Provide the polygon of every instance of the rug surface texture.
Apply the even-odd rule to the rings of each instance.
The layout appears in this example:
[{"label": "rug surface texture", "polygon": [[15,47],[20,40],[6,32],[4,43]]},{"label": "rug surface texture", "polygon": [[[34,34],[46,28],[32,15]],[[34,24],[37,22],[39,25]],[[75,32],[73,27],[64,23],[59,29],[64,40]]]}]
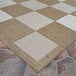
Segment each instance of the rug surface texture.
[{"label": "rug surface texture", "polygon": [[41,71],[44,67],[45,67],[52,61],[62,52],[64,51],[64,49],[70,45],[75,42],[76,38],[76,0],[0,0],[0,41],[1,41],[6,45],[5,47],[6,49],[6,46],[10,48],[15,54],[21,58],[37,72]]}]

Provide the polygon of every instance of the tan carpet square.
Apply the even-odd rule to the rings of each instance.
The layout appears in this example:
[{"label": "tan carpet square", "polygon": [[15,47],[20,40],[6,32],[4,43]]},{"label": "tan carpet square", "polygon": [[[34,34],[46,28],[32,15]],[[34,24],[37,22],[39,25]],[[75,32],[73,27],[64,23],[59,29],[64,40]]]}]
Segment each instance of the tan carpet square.
[{"label": "tan carpet square", "polygon": [[58,3],[58,1],[56,0],[50,0],[52,1],[48,0],[37,0],[39,1],[46,4],[51,6],[52,5]]},{"label": "tan carpet square", "polygon": [[67,14],[63,12],[58,10],[51,7],[47,7],[49,8],[45,8],[38,11],[40,13],[46,16],[55,20],[56,20],[66,15],[67,15]]},{"label": "tan carpet square", "polygon": [[56,43],[65,47],[67,46],[74,41],[75,37],[75,32],[65,27],[65,26],[55,22],[39,30],[38,32],[42,34],[48,38],[52,40]]},{"label": "tan carpet square", "polygon": [[32,11],[33,10],[31,10],[28,8],[18,4],[14,5],[11,6],[7,7],[6,7],[1,10],[3,10],[12,16],[15,17],[28,13]]}]

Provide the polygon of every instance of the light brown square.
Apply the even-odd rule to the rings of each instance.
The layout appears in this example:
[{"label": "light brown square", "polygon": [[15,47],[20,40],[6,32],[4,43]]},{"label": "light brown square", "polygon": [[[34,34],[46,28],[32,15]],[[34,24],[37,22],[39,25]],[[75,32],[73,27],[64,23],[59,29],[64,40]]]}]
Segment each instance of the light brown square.
[{"label": "light brown square", "polygon": [[76,7],[76,0],[67,0],[64,2],[68,4]]},{"label": "light brown square", "polygon": [[54,0],[50,0],[52,1],[48,0],[37,0],[48,5],[52,5],[58,3],[60,1]]},{"label": "light brown square", "polygon": [[28,8],[18,4],[10,6],[9,6],[2,9],[2,10],[6,12],[12,16],[15,17],[20,16],[27,13],[32,12],[30,11],[33,11]]},{"label": "light brown square", "polygon": [[12,0],[19,3],[24,2],[29,0]]},{"label": "light brown square", "polygon": [[71,14],[75,16],[76,16],[76,11]]},{"label": "light brown square", "polygon": [[66,13],[62,12],[51,7],[47,7],[49,8],[45,8],[38,11],[40,13],[46,16],[55,20],[56,20],[66,15]]},{"label": "light brown square", "polygon": [[70,44],[75,40],[75,37],[76,33],[70,29],[66,27],[65,26],[60,24],[56,22],[53,23],[37,31],[42,34],[46,37],[50,39],[54,42],[64,47],[66,47]]}]

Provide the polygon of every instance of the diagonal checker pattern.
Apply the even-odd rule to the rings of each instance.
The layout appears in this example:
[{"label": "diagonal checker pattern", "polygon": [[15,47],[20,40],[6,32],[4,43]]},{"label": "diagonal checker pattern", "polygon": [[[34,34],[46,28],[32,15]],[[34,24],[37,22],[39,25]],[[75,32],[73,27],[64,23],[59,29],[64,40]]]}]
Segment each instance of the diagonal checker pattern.
[{"label": "diagonal checker pattern", "polygon": [[[62,50],[73,42],[76,38],[76,10],[75,1],[73,0],[72,1],[68,0],[0,0],[0,33],[1,35],[0,40],[6,44],[9,47],[19,56],[31,66],[34,70],[39,71],[42,69],[52,61]],[[46,62],[45,60],[46,58]]]}]

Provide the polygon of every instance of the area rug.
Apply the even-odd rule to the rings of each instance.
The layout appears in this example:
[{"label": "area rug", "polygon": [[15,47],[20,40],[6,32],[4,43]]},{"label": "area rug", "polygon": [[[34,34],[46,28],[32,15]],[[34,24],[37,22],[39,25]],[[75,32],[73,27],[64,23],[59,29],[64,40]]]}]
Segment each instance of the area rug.
[{"label": "area rug", "polygon": [[57,0],[0,0],[0,40],[9,48],[18,56],[21,58],[36,71],[38,72],[40,71],[46,66],[53,60],[68,46],[75,41],[76,37],[76,3],[75,5],[76,0]]},{"label": "area rug", "polygon": [[8,48],[7,46],[6,49],[4,44],[0,42],[0,76],[76,76],[76,40],[75,42],[70,45],[70,46],[66,48],[64,52],[59,55],[59,56],[54,59],[52,63],[51,63],[45,68],[40,72],[38,73],[35,71],[25,63],[24,62],[23,60],[22,60],[18,57],[9,49]]}]

